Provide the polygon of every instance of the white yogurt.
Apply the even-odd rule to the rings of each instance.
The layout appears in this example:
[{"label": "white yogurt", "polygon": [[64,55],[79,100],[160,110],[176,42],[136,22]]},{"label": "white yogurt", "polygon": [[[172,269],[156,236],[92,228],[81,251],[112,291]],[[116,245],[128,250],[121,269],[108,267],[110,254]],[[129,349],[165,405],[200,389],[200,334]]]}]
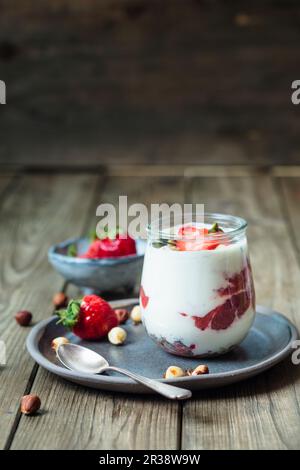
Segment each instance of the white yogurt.
[{"label": "white yogurt", "polygon": [[[142,280],[142,289],[149,300],[141,305],[144,325],[149,335],[171,352],[183,355],[193,355],[198,356],[222,353],[241,342],[251,327],[254,317],[254,294],[248,257],[247,242],[245,236],[242,240],[228,245],[220,245],[214,250],[190,251],[175,251],[166,246],[157,249],[149,243],[145,256]],[[215,329],[210,326],[202,330],[195,325],[195,317],[204,317],[218,307],[221,313],[224,304],[228,299],[227,308],[231,309],[232,293],[240,296],[233,299],[250,299],[245,304],[246,309],[240,317],[235,313],[233,322],[225,328]],[[237,289],[232,286],[229,279],[240,274],[244,272],[244,281]],[[228,287],[230,291],[226,294],[220,295],[220,289]],[[227,312],[219,314],[224,318]]]}]

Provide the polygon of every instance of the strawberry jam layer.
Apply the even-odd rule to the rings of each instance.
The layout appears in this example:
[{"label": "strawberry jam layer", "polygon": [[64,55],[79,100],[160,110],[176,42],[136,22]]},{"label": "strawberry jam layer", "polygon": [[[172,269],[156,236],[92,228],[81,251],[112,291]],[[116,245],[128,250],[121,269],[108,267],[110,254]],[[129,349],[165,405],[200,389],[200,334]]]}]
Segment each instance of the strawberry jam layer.
[{"label": "strawberry jam layer", "polygon": [[[229,277],[225,276],[228,285],[217,290],[217,295],[224,299],[223,303],[210,311],[204,316],[192,316],[196,327],[203,331],[209,328],[213,330],[223,330],[228,328],[234,321],[234,320],[239,318],[249,309],[250,305],[254,305],[255,301],[252,281],[251,270],[250,266],[248,262],[241,272],[235,274]],[[181,315],[186,316],[183,312]]]}]

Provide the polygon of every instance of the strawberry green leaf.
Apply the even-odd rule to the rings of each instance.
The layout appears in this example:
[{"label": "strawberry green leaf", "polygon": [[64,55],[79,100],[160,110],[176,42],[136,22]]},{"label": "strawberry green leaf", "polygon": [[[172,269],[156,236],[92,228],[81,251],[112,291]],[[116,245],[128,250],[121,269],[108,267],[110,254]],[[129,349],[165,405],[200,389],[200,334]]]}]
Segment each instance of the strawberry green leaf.
[{"label": "strawberry green leaf", "polygon": [[61,323],[62,324],[68,328],[73,328],[77,322],[80,313],[80,309],[81,301],[79,300],[70,300],[66,309],[63,309],[56,312],[56,313],[59,318],[59,319],[57,323]]}]

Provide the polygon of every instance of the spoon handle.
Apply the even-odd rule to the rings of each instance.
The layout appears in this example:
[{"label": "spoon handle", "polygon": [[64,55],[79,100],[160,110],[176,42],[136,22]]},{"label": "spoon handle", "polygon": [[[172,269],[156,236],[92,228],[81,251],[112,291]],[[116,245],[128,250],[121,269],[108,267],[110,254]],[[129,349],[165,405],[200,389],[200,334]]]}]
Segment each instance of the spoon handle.
[{"label": "spoon handle", "polygon": [[191,391],[171,385],[164,383],[158,381],[153,379],[147,378],[135,373],[129,371],[124,369],[116,368],[118,367],[109,366],[106,370],[114,371],[127,376],[151,389],[164,396],[170,399],[178,400],[181,399],[186,399],[191,397],[192,395]]}]

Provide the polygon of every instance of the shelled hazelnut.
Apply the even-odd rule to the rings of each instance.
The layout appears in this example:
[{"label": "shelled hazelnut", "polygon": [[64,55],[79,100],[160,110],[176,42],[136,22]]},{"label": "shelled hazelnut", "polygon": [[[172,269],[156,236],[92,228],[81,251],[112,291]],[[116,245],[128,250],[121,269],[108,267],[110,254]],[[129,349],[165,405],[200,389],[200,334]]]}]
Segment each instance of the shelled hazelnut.
[{"label": "shelled hazelnut", "polygon": [[209,374],[209,369],[207,365],[199,365],[194,369],[190,369],[187,371],[187,375],[191,376],[195,376],[200,375]]},{"label": "shelled hazelnut", "polygon": [[140,323],[142,320],[141,310],[139,305],[136,305],[132,310],[130,316],[131,320],[136,324]]},{"label": "shelled hazelnut", "polygon": [[108,334],[108,338],[110,342],[111,343],[115,345],[120,345],[124,343],[127,337],[127,333],[126,332],[123,328],[119,327],[115,327],[111,329]]},{"label": "shelled hazelnut", "polygon": [[65,337],[57,337],[52,340],[51,347],[56,353],[58,349],[61,345],[69,343],[69,340]]},{"label": "shelled hazelnut", "polygon": [[185,371],[181,368],[177,366],[169,366],[164,375],[164,378],[169,379],[169,378],[182,377],[186,375]]}]

